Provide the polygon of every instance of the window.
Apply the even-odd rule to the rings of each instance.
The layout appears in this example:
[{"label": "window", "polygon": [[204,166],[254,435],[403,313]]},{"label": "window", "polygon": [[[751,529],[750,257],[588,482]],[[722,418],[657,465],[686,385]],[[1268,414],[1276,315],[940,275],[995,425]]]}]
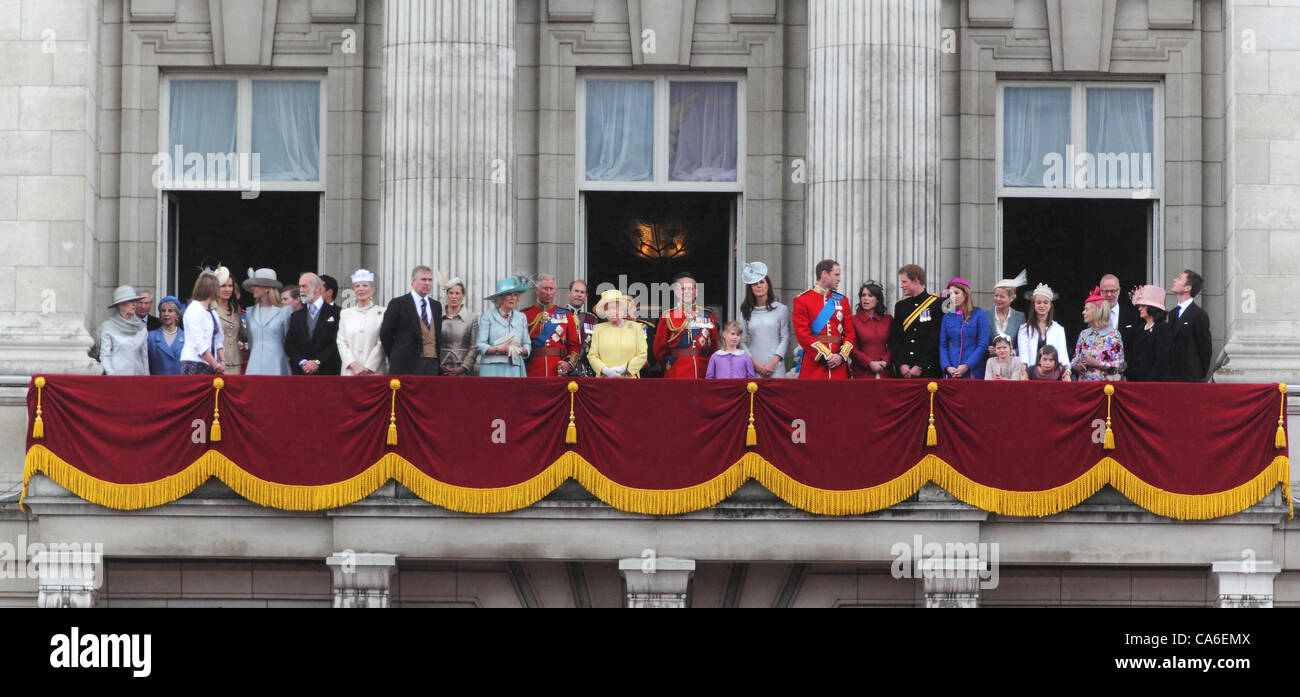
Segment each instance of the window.
[{"label": "window", "polygon": [[213,190],[250,189],[322,191],[324,179],[324,130],[325,96],[324,77],[276,74],[216,78],[209,74],[203,77],[178,75],[164,77],[161,93],[160,127],[161,155],[153,161],[156,169],[155,182],[161,189]]},{"label": "window", "polygon": [[579,81],[578,183],[583,190],[656,190],[741,191],[743,180],[740,154],[744,148],[742,121],[743,84],[735,78],[697,77],[686,78],[654,77],[593,76]]},{"label": "window", "polygon": [[1001,85],[998,133],[999,193],[1003,196],[1068,196],[1160,198],[1162,161],[1159,85],[1151,83],[1032,83],[1008,82]]}]

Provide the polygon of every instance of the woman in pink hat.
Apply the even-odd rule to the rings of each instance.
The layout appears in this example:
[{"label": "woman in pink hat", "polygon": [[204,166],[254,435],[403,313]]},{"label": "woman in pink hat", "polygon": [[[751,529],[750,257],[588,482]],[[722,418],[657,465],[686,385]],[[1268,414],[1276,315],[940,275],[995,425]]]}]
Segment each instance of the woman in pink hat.
[{"label": "woman in pink hat", "polygon": [[939,353],[944,376],[950,378],[983,378],[985,374],[989,333],[987,316],[982,309],[974,306],[971,296],[971,285],[961,278],[954,278],[948,285],[949,298],[945,305],[940,331]]},{"label": "woman in pink hat", "polygon": [[1126,365],[1124,347],[1118,331],[1110,325],[1110,305],[1098,288],[1094,288],[1085,302],[1082,315],[1087,325],[1078,338],[1070,368],[1079,382],[1123,380]]},{"label": "woman in pink hat", "polygon": [[1156,285],[1147,285],[1134,290],[1132,301],[1145,325],[1133,333],[1131,346],[1125,348],[1125,356],[1127,363],[1127,378],[1132,381],[1167,381],[1169,377],[1169,359],[1172,342],[1172,331],[1166,320],[1167,313],[1164,306],[1165,290]]}]

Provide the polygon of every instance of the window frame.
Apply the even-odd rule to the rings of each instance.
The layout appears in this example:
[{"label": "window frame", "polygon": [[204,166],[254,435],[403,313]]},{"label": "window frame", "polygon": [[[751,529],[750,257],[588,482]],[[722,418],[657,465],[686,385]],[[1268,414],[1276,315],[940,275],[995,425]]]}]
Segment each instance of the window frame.
[{"label": "window frame", "polygon": [[[747,157],[746,140],[746,97],[744,76],[736,74],[653,74],[625,72],[595,72],[578,75],[575,102],[575,179],[578,191],[716,192],[742,193],[744,189]],[[654,92],[653,177],[646,181],[587,181],[586,152],[586,90],[588,81],[611,81],[652,82]],[[670,141],[669,137],[670,85],[674,82],[728,82],[736,84],[737,152],[737,173],[735,182],[670,181],[669,175]]]},{"label": "window frame", "polygon": [[[258,189],[265,191],[292,191],[325,192],[328,179],[328,75],[321,73],[303,73],[259,71],[235,73],[189,72],[167,73],[161,77],[159,93],[159,152],[171,155],[170,132],[170,108],[171,84],[175,81],[231,81],[237,83],[237,126],[236,149],[238,154],[251,153],[252,143],[253,81],[274,81],[319,82],[320,108],[318,170],[318,180],[299,182],[258,180]],[[201,185],[176,181],[169,178],[162,182],[161,191],[206,191],[227,192],[239,189],[237,183],[204,180]]]},{"label": "window frame", "polygon": [[[995,170],[997,198],[1031,197],[1054,198],[1136,198],[1163,201],[1164,189],[1164,85],[1162,81],[1051,80],[1000,80],[997,85],[995,127]],[[1005,187],[1003,177],[1005,93],[1006,87],[1021,88],[1070,88],[1070,145],[1074,146],[1076,154],[1087,151],[1087,89],[1092,88],[1131,89],[1151,89],[1153,96],[1153,122],[1152,185],[1149,189],[1080,187],[1047,188],[1043,187]]]}]

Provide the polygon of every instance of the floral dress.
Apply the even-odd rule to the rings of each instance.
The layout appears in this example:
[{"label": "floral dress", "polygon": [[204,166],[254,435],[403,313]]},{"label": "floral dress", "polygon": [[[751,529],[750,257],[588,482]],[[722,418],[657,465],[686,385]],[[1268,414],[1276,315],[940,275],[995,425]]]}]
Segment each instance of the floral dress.
[{"label": "floral dress", "polygon": [[[1090,381],[1121,380],[1125,367],[1124,350],[1119,332],[1110,326],[1099,330],[1090,327],[1085,329],[1078,338],[1071,367],[1079,381]],[[1088,367],[1083,360],[1089,354],[1100,362],[1101,366],[1097,368]]]}]

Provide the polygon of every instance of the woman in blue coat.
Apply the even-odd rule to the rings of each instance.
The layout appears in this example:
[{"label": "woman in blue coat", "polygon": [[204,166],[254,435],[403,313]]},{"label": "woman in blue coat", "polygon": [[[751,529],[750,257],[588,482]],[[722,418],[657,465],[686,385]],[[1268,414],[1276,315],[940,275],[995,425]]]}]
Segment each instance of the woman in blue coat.
[{"label": "woman in blue coat", "polygon": [[173,296],[168,296],[159,301],[159,314],[163,326],[148,333],[147,345],[150,375],[181,375],[180,358],[184,345],[184,332],[180,330],[181,306],[179,300]]},{"label": "woman in blue coat", "polygon": [[982,309],[975,307],[971,298],[971,288],[969,282],[955,277],[948,286],[949,300],[953,308],[951,312],[945,309],[940,329],[940,353],[941,367],[945,377],[960,378],[982,377],[985,371],[989,333],[987,316]]}]

